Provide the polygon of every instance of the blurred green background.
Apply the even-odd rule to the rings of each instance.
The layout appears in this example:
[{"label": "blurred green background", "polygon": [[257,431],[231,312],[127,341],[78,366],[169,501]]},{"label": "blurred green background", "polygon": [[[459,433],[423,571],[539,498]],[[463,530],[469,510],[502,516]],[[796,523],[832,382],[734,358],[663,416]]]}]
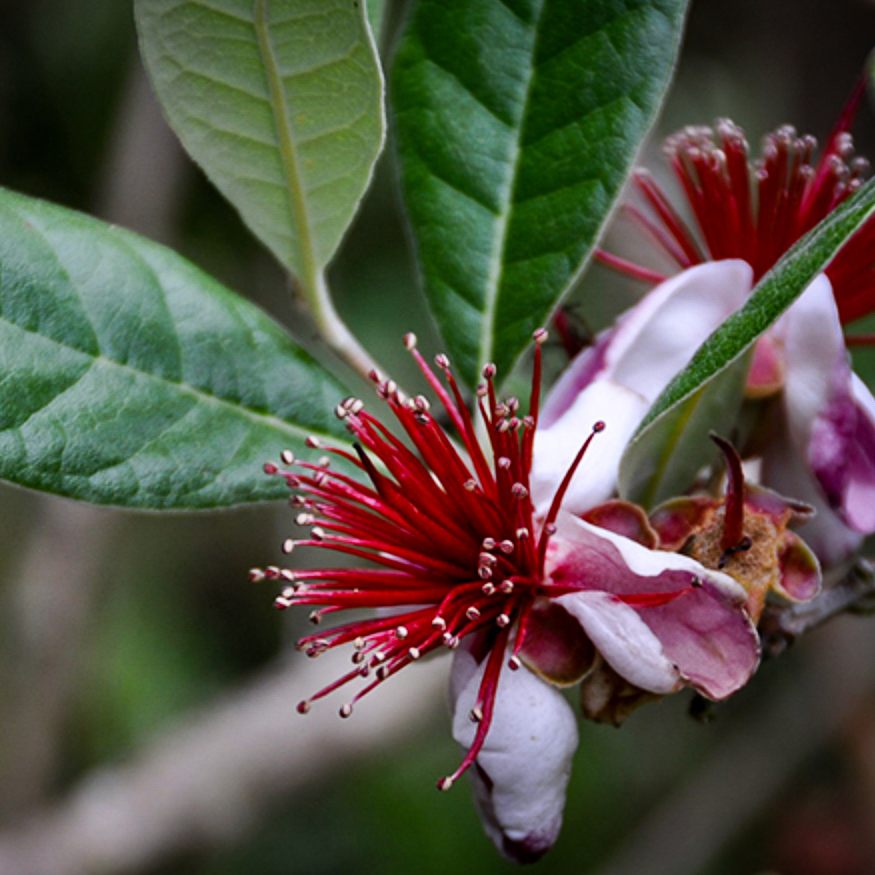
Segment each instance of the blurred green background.
[{"label": "blurred green background", "polygon": [[[284,504],[205,515],[145,515],[91,508],[2,486],[0,513],[5,548],[0,555],[0,875],[137,872],[167,875],[228,875],[355,872],[480,873],[509,871],[482,833],[465,784],[439,795],[433,785],[459,761],[441,694],[416,703],[410,729],[379,730],[355,757],[357,724],[368,708],[391,724],[391,701],[373,696],[342,727],[341,742],[309,740],[313,770],[281,767],[299,739],[294,703],[317,686],[312,678],[294,680],[275,714],[262,708],[258,692],[307,661],[290,646],[305,627],[304,616],[274,612],[270,587],[247,584],[248,567],[280,561],[279,545],[293,524]],[[538,870],[625,875],[756,873],[864,875],[875,868],[875,619],[847,617],[812,635],[772,664],[705,726],[690,719],[684,694],[636,713],[621,730],[582,724],[563,833]],[[170,245],[266,309],[311,343],[281,271],[176,145],[155,109],[139,68],[131,5],[125,0],[0,0],[0,184],[127,225]],[[824,139],[875,40],[875,3],[870,0],[694,0],[680,67],[660,124],[660,136],[682,125],[730,116],[747,130],[751,141],[785,121]],[[422,304],[400,212],[391,145],[331,274],[340,309],[376,358],[408,384],[414,379],[399,338],[413,328],[432,352],[437,342]],[[242,702],[278,731],[277,770],[272,780],[215,784],[189,755]],[[576,312],[598,329],[643,290],[597,267],[586,275],[575,295]],[[192,816],[169,824],[161,816],[168,787],[192,795]],[[860,153],[875,156],[872,104],[863,107],[855,129]],[[226,761],[235,762],[235,736],[257,754],[258,721],[251,718],[248,732],[231,726]],[[660,165],[658,136],[641,157],[651,168]],[[338,700],[318,707],[333,720]],[[875,360],[869,352],[861,364],[875,375]],[[629,246],[618,228],[611,245]]]}]

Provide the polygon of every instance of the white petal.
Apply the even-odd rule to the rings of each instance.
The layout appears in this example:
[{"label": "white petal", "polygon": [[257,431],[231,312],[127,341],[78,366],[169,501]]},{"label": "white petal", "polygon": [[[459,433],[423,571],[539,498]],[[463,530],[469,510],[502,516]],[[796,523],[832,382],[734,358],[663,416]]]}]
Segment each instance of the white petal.
[{"label": "white petal", "polygon": [[[797,465],[808,465],[829,508],[850,528],[864,534],[875,532],[875,401],[866,387],[851,370],[838,313],[829,279],[822,274],[817,277],[777,324],[776,331],[784,340],[787,367],[784,400],[789,435]],[[827,519],[816,525],[818,538],[825,536]],[[787,474],[787,462],[776,460],[779,467]],[[832,525],[830,535],[842,534]],[[816,551],[829,564],[821,548]],[[845,537],[839,540],[848,543],[851,539]]]},{"label": "white petal", "polygon": [[577,619],[596,648],[615,671],[633,685],[657,694],[668,694],[680,688],[681,680],[679,670],[665,654],[658,638],[633,609],[608,593],[596,591],[581,591],[562,596],[554,600]]},{"label": "white petal", "polygon": [[563,508],[574,513],[581,513],[611,497],[616,491],[620,458],[629,440],[649,407],[647,401],[640,395],[610,380],[597,380],[582,391],[564,416],[548,429],[538,428],[535,434],[532,471],[530,481],[533,500],[538,514],[545,515],[557,489],[580,448],[597,421],[604,421],[606,430],[595,437],[571,482],[563,502]]},{"label": "white petal", "polygon": [[820,274],[785,313],[775,326],[775,333],[783,340],[786,360],[786,374],[784,395],[791,437],[799,448],[808,447],[814,422],[828,404],[832,393],[836,365],[844,363],[847,357],[842,331],[830,281],[825,274]]},{"label": "white petal", "polygon": [[619,462],[628,440],[653,402],[675,374],[685,366],[702,343],[720,323],[743,303],[750,291],[753,271],[743,260],[728,260],[695,266],[659,285],[621,318],[614,328],[600,336],[596,346],[577,357],[559,380],[543,406],[541,426],[536,433],[532,481],[534,502],[539,513],[544,513],[576,453],[597,420],[606,422],[606,433],[596,439],[571,484],[564,507],[578,514],[615,494]]},{"label": "white petal", "polygon": [[[572,710],[561,694],[523,667],[514,672],[504,668],[500,677],[491,727],[471,775],[475,786],[475,797],[485,829],[501,852],[518,862],[533,861],[552,845],[560,830],[572,758],[578,743],[577,724]],[[451,690],[453,713],[453,736],[466,750],[472,743],[478,726],[469,719],[470,710],[475,706],[484,666],[477,667],[471,654],[460,649],[454,657]]]},{"label": "white petal", "polygon": [[752,270],[746,262],[735,259],[702,264],[689,269],[659,285],[634,308],[624,318],[606,355],[606,372],[611,378],[641,394],[652,404],[674,375],[687,365],[694,353],[714,330],[748,298],[752,285]]}]

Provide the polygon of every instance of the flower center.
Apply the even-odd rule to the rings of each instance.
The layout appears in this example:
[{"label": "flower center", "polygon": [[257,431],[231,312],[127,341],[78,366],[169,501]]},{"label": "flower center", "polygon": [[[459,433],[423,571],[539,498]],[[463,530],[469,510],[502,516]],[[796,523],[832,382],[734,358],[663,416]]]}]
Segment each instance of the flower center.
[{"label": "flower center", "polygon": [[[567,486],[594,436],[605,427],[597,422],[565,476],[544,521],[536,521],[530,494],[530,475],[541,378],[541,347],[547,332],[537,331],[530,415],[519,416],[519,402],[515,398],[499,401],[494,387],[495,366],[486,365],[476,402],[488,443],[485,451],[445,355],[435,360],[446,381],[442,383],[417,350],[415,337],[408,334],[404,341],[456,430],[461,447],[454,443],[431,413],[425,397],[404,398],[393,381],[375,379],[378,395],[389,407],[412,445],[412,449],[366,411],[360,399],[348,398],[334,411],[354,437],[353,450],[326,446],[326,455],[315,463],[296,459],[290,451],[282,454],[281,465],[266,464],[265,473],[283,477],[295,493],[292,503],[300,509],[296,523],[309,529],[309,537],[285,541],[284,552],[310,546],[367,561],[366,567],[330,567],[294,570],[274,566],[251,571],[252,579],[274,578],[287,584],[275,604],[282,609],[294,604],[313,606],[312,622],[342,610],[377,608],[379,615],[354,621],[302,638],[297,646],[311,657],[340,645],[353,644],[353,669],[297,706],[305,714],[316,700],[356,679],[365,683],[339,710],[347,718],[357,701],[401,669],[438,648],[456,649],[464,640],[485,668],[472,718],[478,725],[475,741],[457,770],[438,784],[445,790],[476,760],[489,728],[502,666],[516,670],[527,620],[542,588],[545,554]],[[332,457],[365,475],[366,484],[331,465]],[[307,444],[317,448],[321,442],[310,437]]]}]

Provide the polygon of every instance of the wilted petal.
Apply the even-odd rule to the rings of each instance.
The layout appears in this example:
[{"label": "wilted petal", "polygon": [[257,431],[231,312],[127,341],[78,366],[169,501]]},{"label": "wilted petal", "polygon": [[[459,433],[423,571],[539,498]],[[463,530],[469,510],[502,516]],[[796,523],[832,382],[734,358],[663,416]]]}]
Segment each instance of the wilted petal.
[{"label": "wilted petal", "polygon": [[594,422],[601,420],[607,424],[606,435],[592,445],[568,492],[563,506],[571,512],[580,512],[610,497],[615,491],[619,459],[637,425],[669,381],[690,361],[691,357],[712,331],[743,303],[751,290],[752,272],[748,264],[739,260],[728,260],[695,266],[657,286],[619,320],[616,326],[600,336],[594,348],[586,351],[573,361],[544,404],[535,443],[532,484],[536,506],[543,512]]},{"label": "wilted petal", "polygon": [[651,526],[657,533],[661,548],[668,550],[680,550],[694,531],[701,527],[712,518],[720,502],[709,496],[692,496],[672,499],[660,505],[651,513],[649,521]]},{"label": "wilted petal", "polygon": [[[648,549],[630,540],[590,525],[577,518],[561,513],[553,549],[548,553],[547,572],[552,582],[582,590],[597,590],[626,601],[658,640],[665,656],[695,688],[712,699],[724,698],[745,684],[756,668],[759,658],[759,642],[753,625],[742,607],[746,599],[746,591],[728,575],[707,569],[691,558],[675,553]],[[605,657],[622,675],[622,671],[605,653]]]},{"label": "wilted petal", "polygon": [[658,546],[659,538],[657,533],[651,525],[647,515],[643,508],[626,501],[617,499],[605,502],[594,507],[582,514],[583,520],[600,528],[607,529],[615,533],[631,539],[648,548],[654,548]]},{"label": "wilted petal", "polygon": [[[471,775],[475,789],[475,798],[486,832],[504,855],[518,863],[534,862],[551,847],[559,833],[573,754],[578,744],[577,726],[573,712],[561,693],[546,684],[525,668],[516,671],[504,670],[499,681],[491,727]],[[469,651],[460,648],[454,658],[450,692],[453,711],[453,736],[466,749],[472,744],[477,726],[468,716],[476,701],[483,671]]]},{"label": "wilted petal", "polygon": [[544,599],[535,603],[526,623],[523,644],[519,655],[526,666],[549,683],[558,686],[568,686],[578,683],[592,668],[598,657],[592,642],[581,627],[580,623],[554,601]]}]

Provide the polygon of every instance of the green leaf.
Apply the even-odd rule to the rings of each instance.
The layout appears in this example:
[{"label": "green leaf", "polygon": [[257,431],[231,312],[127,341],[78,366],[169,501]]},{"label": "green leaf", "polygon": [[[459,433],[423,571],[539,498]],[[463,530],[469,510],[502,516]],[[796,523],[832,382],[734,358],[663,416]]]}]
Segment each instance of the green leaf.
[{"label": "green leaf", "polygon": [[376,44],[379,45],[383,26],[387,11],[388,0],[366,0],[366,4],[367,20]]},{"label": "green leaf", "polygon": [[[826,266],[843,245],[875,212],[875,180],[870,180],[857,194],[836,209],[816,227],[793,246],[756,286],[746,304],[721,325],[697,351],[687,368],[677,375],[654,404],[625,451],[620,468],[620,494],[648,507],[689,487],[692,477],[683,482],[684,472],[695,471],[710,450],[707,432],[712,429],[724,434],[734,418],[732,407],[738,400],[738,375],[746,372],[746,360],[756,340],[771,326]],[[728,408],[720,410],[719,400],[723,396]]]},{"label": "green leaf", "polygon": [[742,355],[678,403],[668,415],[657,417],[646,432],[637,434],[627,447],[621,463],[620,490],[623,497],[649,509],[688,490],[702,468],[716,458],[718,450],[708,436],[713,430],[725,435],[735,421],[742,404],[750,359],[749,355]]},{"label": "green leaf", "polygon": [[336,248],[368,184],[383,141],[382,77],[361,0],[134,0],[143,57],[167,117],[186,148],[216,186],[235,205],[250,228],[299,280],[312,305],[323,292],[321,274]]},{"label": "green leaf", "polygon": [[0,476],[17,484],[92,502],[139,508],[207,508],[287,496],[288,491],[280,478],[264,476],[260,467],[286,447],[301,448],[306,435],[344,434],[331,412],[345,389],[299,347],[268,316],[171,251],[138,236],[74,212],[0,189]]},{"label": "green leaf", "polygon": [[504,376],[579,273],[619,192],[642,139],[654,120],[676,59],[686,2],[677,0],[420,0],[395,60],[393,94],[405,197],[430,303],[455,364],[469,384],[477,383],[482,364],[493,360]]}]

